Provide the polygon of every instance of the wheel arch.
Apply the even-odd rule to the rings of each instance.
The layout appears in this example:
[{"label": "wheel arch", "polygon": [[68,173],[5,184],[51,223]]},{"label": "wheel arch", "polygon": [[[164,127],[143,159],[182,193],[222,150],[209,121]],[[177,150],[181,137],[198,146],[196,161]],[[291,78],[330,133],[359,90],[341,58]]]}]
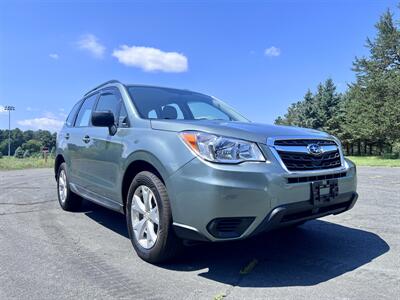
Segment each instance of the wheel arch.
[{"label": "wheel arch", "polygon": [[65,162],[65,160],[62,154],[58,154],[55,159],[54,170],[55,175],[56,179],[57,177],[58,170],[61,164]]},{"label": "wheel arch", "polygon": [[131,182],[136,175],[140,172],[145,171],[149,171],[153,173],[160,178],[160,179],[165,185],[165,180],[167,177],[167,173],[164,167],[159,160],[149,153],[145,152],[139,152],[141,153],[136,153],[128,160],[129,162],[126,166],[122,180],[121,188],[121,192],[122,200],[124,211],[126,206],[127,197],[129,189]]}]

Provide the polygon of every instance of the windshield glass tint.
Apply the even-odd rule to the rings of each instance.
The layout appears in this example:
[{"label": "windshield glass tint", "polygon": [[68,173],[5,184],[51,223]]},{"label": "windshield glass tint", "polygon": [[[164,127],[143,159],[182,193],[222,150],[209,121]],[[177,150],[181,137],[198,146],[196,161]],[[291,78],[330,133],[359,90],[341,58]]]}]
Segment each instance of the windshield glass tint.
[{"label": "windshield glass tint", "polygon": [[137,110],[142,118],[151,119],[166,119],[189,120],[215,120],[238,121],[247,122],[249,121],[224,103],[209,96],[189,91],[155,87],[129,86],[128,90]]}]

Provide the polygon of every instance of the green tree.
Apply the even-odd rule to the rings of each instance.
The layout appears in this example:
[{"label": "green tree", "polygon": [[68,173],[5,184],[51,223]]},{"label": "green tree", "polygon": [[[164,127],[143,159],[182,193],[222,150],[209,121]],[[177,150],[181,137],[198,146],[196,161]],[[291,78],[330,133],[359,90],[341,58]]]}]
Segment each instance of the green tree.
[{"label": "green tree", "polygon": [[28,141],[35,138],[34,137],[35,134],[33,130],[26,130],[28,131],[24,131],[23,134],[24,141]]},{"label": "green tree", "polygon": [[29,150],[25,150],[23,156],[23,158],[29,158],[30,157],[30,153]]},{"label": "green tree", "polygon": [[51,148],[54,144],[55,142],[54,135],[52,135],[49,131],[45,130],[37,130],[34,135],[34,139],[39,140],[42,144],[44,146],[49,147]]},{"label": "green tree", "polygon": [[300,113],[301,113],[300,121],[301,119],[300,126],[308,128],[317,128],[318,126],[319,121],[318,112],[318,107],[316,103],[316,100],[314,96],[311,91],[312,90],[308,90],[304,97],[303,104],[301,105],[301,109]]},{"label": "green tree", "polygon": [[50,154],[51,157],[54,158],[55,158],[56,152],[56,147],[53,146],[51,149]]},{"label": "green tree", "polygon": [[4,139],[5,140],[1,140],[0,143],[0,153],[4,154],[2,155],[7,155],[8,153],[8,140]]},{"label": "green tree", "polygon": [[356,58],[353,69],[356,73],[356,82],[349,87],[348,94],[349,100],[347,104],[348,113],[346,126],[353,136],[353,140],[358,143],[358,149],[362,141],[365,146],[374,144],[379,146],[382,152],[385,145],[393,145],[394,142],[400,139],[400,30],[396,26],[391,12],[387,11],[380,19],[376,25],[377,35],[374,40],[367,39],[367,47],[370,53],[368,57]]},{"label": "green tree", "polygon": [[31,153],[35,153],[40,152],[43,146],[41,141],[36,140],[32,139],[26,142],[27,143],[22,144],[22,149],[30,152]]},{"label": "green tree", "polygon": [[17,158],[23,158],[24,152],[21,147],[19,147],[15,150],[14,157]]},{"label": "green tree", "polygon": [[334,84],[332,79],[327,79],[324,84],[319,84],[315,96],[309,89],[302,100],[295,103],[290,106],[287,113],[282,117],[278,118],[275,123],[280,124],[312,128],[336,133],[340,133],[340,126],[338,122],[335,118],[340,109],[341,101],[341,95],[336,92],[336,87]]},{"label": "green tree", "polygon": [[379,148],[382,154],[385,149],[389,152],[394,151],[400,142],[400,29],[394,20],[392,12],[388,11],[381,16],[376,26],[377,32],[375,39],[367,39],[366,47],[370,50],[367,57],[356,58],[353,64],[353,69],[356,74],[356,82],[351,84],[344,95],[338,94],[332,79],[328,79],[323,84],[319,84],[315,95],[308,91],[302,100],[291,105],[285,115],[276,119],[276,123],[281,124],[300,126],[323,130],[339,137],[349,152],[353,152],[354,145],[356,145],[357,153],[371,153],[374,145]]}]

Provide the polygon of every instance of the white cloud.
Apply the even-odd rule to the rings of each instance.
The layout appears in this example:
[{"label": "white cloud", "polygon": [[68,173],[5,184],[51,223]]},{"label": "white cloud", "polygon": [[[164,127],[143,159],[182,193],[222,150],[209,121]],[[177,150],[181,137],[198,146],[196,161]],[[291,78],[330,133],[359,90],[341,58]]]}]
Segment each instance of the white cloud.
[{"label": "white cloud", "polygon": [[49,53],[49,57],[55,60],[58,60],[59,59],[59,55],[55,53],[51,53],[50,55]]},{"label": "white cloud", "polygon": [[1,105],[0,106],[0,115],[2,113],[6,113],[5,107]]},{"label": "white cloud", "polygon": [[270,46],[272,47],[267,48],[264,53],[267,56],[272,57],[276,57],[280,55],[281,54],[281,50],[278,48],[274,46]]},{"label": "white cloud", "polygon": [[54,119],[56,119],[56,115],[52,112],[48,111],[45,111],[43,115],[45,118]]},{"label": "white cloud", "polygon": [[187,57],[182,54],[175,52],[165,52],[161,50],[156,48],[135,46],[130,47],[126,45],[122,45],[119,49],[115,49],[112,55],[117,58],[119,62],[127,66],[137,67],[142,69],[147,72],[155,71],[170,72],[178,73],[187,71],[188,67],[188,61]]},{"label": "white cloud", "polygon": [[36,130],[39,129],[48,130],[52,132],[57,132],[63,126],[64,122],[60,120],[52,118],[44,117],[40,117],[42,118],[38,118],[22,120],[17,121],[18,124],[25,127]]},{"label": "white cloud", "polygon": [[98,38],[95,35],[91,34],[87,34],[82,36],[78,42],[78,47],[81,49],[89,51],[93,56],[97,58],[102,58],[104,55],[106,47],[102,45],[102,44],[98,42]]},{"label": "white cloud", "polygon": [[68,115],[65,111],[65,109],[63,108],[59,108],[58,111],[59,111],[58,114],[61,118],[66,119]]}]

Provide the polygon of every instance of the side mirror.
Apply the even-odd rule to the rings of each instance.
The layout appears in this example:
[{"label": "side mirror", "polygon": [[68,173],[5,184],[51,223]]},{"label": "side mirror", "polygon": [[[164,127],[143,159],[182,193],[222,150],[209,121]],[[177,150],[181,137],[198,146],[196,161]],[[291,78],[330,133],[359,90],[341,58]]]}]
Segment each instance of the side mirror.
[{"label": "side mirror", "polygon": [[108,127],[110,135],[114,135],[116,133],[117,129],[115,124],[115,120],[114,115],[111,111],[94,111],[92,114],[92,125],[98,127]]}]

